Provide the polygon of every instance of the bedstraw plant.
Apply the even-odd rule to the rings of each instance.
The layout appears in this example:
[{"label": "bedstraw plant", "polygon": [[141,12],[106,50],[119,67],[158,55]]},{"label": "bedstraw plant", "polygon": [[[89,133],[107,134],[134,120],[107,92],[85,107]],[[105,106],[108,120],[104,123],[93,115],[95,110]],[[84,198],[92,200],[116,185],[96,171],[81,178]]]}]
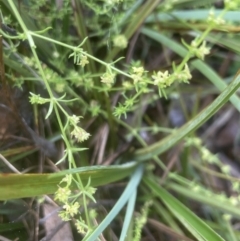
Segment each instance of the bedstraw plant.
[{"label": "bedstraw plant", "polygon": [[[6,182],[4,175],[0,175],[0,199],[4,200],[53,194],[53,199],[62,207],[58,214],[63,221],[72,221],[82,240],[119,240],[141,240],[144,226],[150,224],[166,233],[182,240],[189,236],[188,240],[237,240],[240,234],[233,226],[240,216],[239,208],[239,180],[231,175],[231,166],[222,163],[217,155],[213,154],[197,135],[196,129],[200,127],[230,99],[235,107],[239,98],[234,93],[240,85],[240,78],[237,74],[232,83],[227,86],[219,76],[215,77],[210,65],[205,62],[218,40],[212,35],[212,31],[226,31],[231,28],[226,20],[228,12],[239,8],[239,1],[225,1],[221,9],[214,9],[212,0],[210,9],[206,0],[202,2],[177,0],[173,1],[129,1],[121,0],[83,1],[25,1],[6,0],[1,10],[3,28],[1,34],[4,40],[4,58],[6,67],[6,77],[11,78],[16,86],[29,89],[29,100],[33,107],[35,121],[40,114],[57,134],[57,139],[63,149],[54,164],[62,170],[58,173],[33,174],[29,175],[19,174],[21,189],[18,194],[8,193],[9,188],[16,190],[16,182]],[[161,126],[155,116],[153,121],[150,114],[145,114],[143,109],[161,102],[167,104],[174,95],[183,104],[181,97],[184,88],[191,88],[195,68],[201,71],[220,91],[219,97],[191,119],[186,118],[186,123],[180,128],[172,128],[165,123]],[[141,54],[133,53],[139,35],[151,44],[162,45],[161,51],[165,53],[168,65],[151,70],[146,68],[148,56],[142,49]],[[127,184],[121,195],[104,217],[97,207],[102,200],[107,191],[100,187],[98,192],[97,186],[113,183],[127,177]],[[228,181],[232,186],[233,192],[228,197],[226,193],[216,191],[209,182],[204,180],[204,176],[218,177]],[[159,17],[171,29],[172,19],[186,28],[188,33],[179,37],[180,42],[176,42],[170,30],[159,31]],[[196,21],[184,19],[178,10],[186,11],[186,6],[192,11],[198,8],[204,11],[199,13],[200,22],[205,26],[202,30]],[[188,204],[192,199],[201,204],[195,215]],[[44,189],[35,190],[27,185],[28,178],[32,183],[39,182]],[[172,61],[166,53],[167,48],[181,56]],[[172,148],[177,150],[177,155],[161,155]],[[173,165],[179,157],[182,170],[174,169]],[[122,189],[116,188],[112,197],[119,194]],[[17,46],[26,45],[27,54]],[[124,222],[117,218],[125,212]],[[114,222],[121,226],[117,229],[112,226]],[[184,116],[188,117],[186,103]],[[220,171],[213,171],[212,166],[217,167]],[[140,206],[141,214],[135,215]],[[224,222],[225,230],[221,230]],[[4,179],[7,184],[3,185]]]}]

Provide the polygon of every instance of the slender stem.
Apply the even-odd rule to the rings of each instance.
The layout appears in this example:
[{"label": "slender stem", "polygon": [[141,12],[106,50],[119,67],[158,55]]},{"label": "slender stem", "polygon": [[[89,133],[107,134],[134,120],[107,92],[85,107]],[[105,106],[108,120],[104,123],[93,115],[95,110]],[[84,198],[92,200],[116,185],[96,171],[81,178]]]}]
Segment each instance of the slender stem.
[{"label": "slender stem", "polygon": [[[72,168],[72,164],[75,169],[77,167],[75,162],[71,148],[70,142],[69,142],[64,129],[59,112],[58,111],[58,106],[55,98],[48,82],[45,75],[35,49],[36,47],[33,38],[32,39],[33,32],[29,31],[22,20],[22,19],[14,4],[12,0],[9,0],[9,4],[13,11],[19,23],[22,28],[24,33],[27,38],[34,57],[36,61],[38,68],[43,80],[47,90],[50,97],[50,101],[52,102],[53,106],[58,122],[64,141],[65,142],[69,160],[69,168]],[[85,204],[84,206],[86,218],[88,225],[90,225],[90,222],[87,210],[86,199],[86,195],[83,195],[83,200]],[[79,184],[81,189],[83,190],[85,189],[83,184],[79,175],[76,175]],[[63,46],[68,47],[70,46],[68,45],[62,44]],[[76,50],[76,48],[70,47],[74,50]],[[47,38],[46,38],[49,42],[51,40]],[[66,114],[65,110],[64,113]],[[63,110],[62,107],[61,110]]]},{"label": "slender stem", "polygon": [[[53,39],[51,39],[47,37],[37,34],[33,32],[29,31],[31,35],[48,41],[56,44],[67,48],[72,50],[73,51],[81,52],[82,50],[81,48],[75,47],[72,46]],[[89,58],[107,67],[108,68],[110,68],[116,72],[130,78],[132,78],[131,75],[127,74],[123,71],[119,70],[119,69],[114,67],[110,64],[103,61],[91,55],[86,52],[84,52],[84,56],[85,55]]]}]

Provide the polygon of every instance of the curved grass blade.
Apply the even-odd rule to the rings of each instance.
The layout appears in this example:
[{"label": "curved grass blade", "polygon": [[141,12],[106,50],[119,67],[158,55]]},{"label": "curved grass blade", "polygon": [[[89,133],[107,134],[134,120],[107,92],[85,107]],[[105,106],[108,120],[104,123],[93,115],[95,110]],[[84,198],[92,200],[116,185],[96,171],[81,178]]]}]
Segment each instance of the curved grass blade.
[{"label": "curved grass blade", "polygon": [[[240,111],[240,101],[238,97],[232,96],[240,86],[240,75],[238,74],[234,79],[229,86],[225,88],[223,92],[213,101],[211,105],[210,105],[203,110],[190,121],[180,128],[168,136],[161,140],[147,147],[140,149],[135,152],[134,159],[138,161],[144,161],[150,159],[154,156],[162,153],[170,148],[185,137],[194,131],[207,121],[214,114],[230,99],[236,108]],[[223,83],[226,85],[223,81],[221,88],[222,89],[224,88]],[[200,66],[204,64],[203,61]],[[196,60],[199,61],[201,60]]]},{"label": "curved grass blade", "polygon": [[156,196],[162,200],[162,201],[178,220],[193,234],[198,240],[203,241],[224,241],[224,239],[222,238],[213,230],[205,223],[185,206],[181,203],[174,197],[170,194],[163,188],[160,186],[153,180],[149,178],[144,178],[144,182],[148,187]]},{"label": "curved grass blade", "polygon": [[[136,167],[136,163],[132,163],[122,165],[110,166],[101,166],[85,167],[59,172],[60,173],[44,174],[0,174],[0,200],[5,200],[21,198],[28,197],[32,197],[40,195],[51,194],[56,192],[59,183],[66,174],[80,174],[81,179],[84,184],[87,184],[90,176],[91,180],[91,186],[98,186],[120,180],[128,176],[133,172]],[[75,186],[71,186],[72,189],[76,188]]]},{"label": "curved grass blade", "polygon": [[137,190],[134,190],[128,202],[128,203],[124,220],[122,229],[121,234],[119,241],[124,241],[126,238],[130,223],[132,219],[133,214],[135,206],[137,194]]},{"label": "curved grass blade", "polygon": [[97,240],[98,237],[106,228],[118,214],[120,211],[124,206],[130,199],[134,191],[135,192],[136,191],[139,184],[142,178],[144,167],[143,165],[139,165],[135,171],[132,175],[130,180],[127,186],[115,205],[109,213],[105,218],[93,232],[90,236],[86,237],[85,237],[83,241],[93,241]]},{"label": "curved grass blade", "polygon": [[[174,11],[169,13],[165,13],[153,14],[148,17],[145,22],[148,23],[156,23],[156,20],[161,21],[174,21],[178,19],[186,21],[194,21],[192,20],[199,21],[204,21],[208,18],[209,14],[209,9],[193,9],[189,10],[182,10]],[[227,11],[222,17],[223,19],[227,21],[238,22],[240,21],[240,11]],[[215,16],[221,15],[222,11],[222,10],[215,9],[214,12]]]},{"label": "curved grass blade", "polygon": [[191,191],[190,187],[184,187],[181,185],[173,183],[171,183],[167,185],[168,189],[170,189],[183,196],[196,201],[201,202],[199,203],[208,205],[225,213],[231,214],[233,217],[240,218],[240,211],[238,206],[233,205],[231,201],[229,199],[223,200],[219,197],[219,195],[212,193],[211,196],[207,197],[206,193],[203,193]]},{"label": "curved grass blade", "polygon": [[212,103],[212,104],[207,107],[203,110],[190,121],[180,128],[165,138],[159,141],[154,144],[136,151],[134,156],[135,160],[142,161],[152,158],[152,156],[161,154],[162,153],[170,148],[189,134],[194,131],[204,123],[214,114],[227,102],[230,97],[240,86],[240,75],[238,75],[234,80]]}]

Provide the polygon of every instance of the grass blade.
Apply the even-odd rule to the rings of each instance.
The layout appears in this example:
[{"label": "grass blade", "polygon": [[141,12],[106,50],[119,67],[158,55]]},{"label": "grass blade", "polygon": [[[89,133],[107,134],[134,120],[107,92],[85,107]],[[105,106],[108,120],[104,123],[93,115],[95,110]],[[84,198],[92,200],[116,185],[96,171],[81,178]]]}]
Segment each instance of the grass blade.
[{"label": "grass blade", "polygon": [[144,181],[145,183],[148,187],[156,196],[162,200],[167,207],[180,222],[199,240],[208,241],[222,241],[224,240],[205,223],[186,207],[175,198],[171,195],[163,188],[156,183],[156,182],[149,178],[145,178]]},{"label": "grass blade", "polygon": [[95,241],[98,237],[112,221],[117,215],[123,207],[131,197],[134,191],[135,192],[141,180],[143,173],[144,170],[143,165],[140,165],[135,171],[131,177],[131,178],[127,186],[119,199],[113,208],[105,218],[100,224],[94,231],[91,235],[83,239],[85,240],[82,241]]},{"label": "grass blade", "polygon": [[[0,200],[5,200],[21,198],[26,197],[32,197],[40,195],[51,194],[56,192],[59,183],[66,174],[80,174],[82,180],[85,185],[91,176],[91,186],[98,186],[113,182],[124,178],[130,175],[136,167],[136,163],[128,163],[128,164],[112,166],[98,166],[78,168],[51,174],[0,174]],[[74,185],[72,188],[75,189]]]}]

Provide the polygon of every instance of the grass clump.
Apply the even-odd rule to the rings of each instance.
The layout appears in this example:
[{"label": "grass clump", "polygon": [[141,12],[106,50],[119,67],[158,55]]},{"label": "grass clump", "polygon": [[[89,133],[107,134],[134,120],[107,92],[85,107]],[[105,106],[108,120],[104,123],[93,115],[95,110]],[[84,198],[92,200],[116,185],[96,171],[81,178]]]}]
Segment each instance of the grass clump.
[{"label": "grass clump", "polygon": [[[238,53],[237,25],[239,21],[238,1],[141,1],[44,1],[21,1],[9,0],[3,2],[1,7],[2,29],[2,42],[0,50],[1,96],[2,119],[8,120],[0,123],[2,172],[0,176],[0,200],[5,201],[1,203],[1,235],[11,240],[48,240],[59,231],[50,231],[44,223],[46,218],[51,218],[52,214],[44,215],[45,205],[50,203],[62,221],[68,221],[72,224],[67,232],[72,234],[72,239],[95,240],[239,240],[237,224],[239,219],[239,181],[234,160],[237,159],[239,98],[236,92],[240,85],[240,77],[237,73]],[[19,208],[11,215],[11,205]],[[226,120],[234,122],[229,126]],[[141,215],[134,214],[141,209]],[[226,129],[221,136],[221,128]],[[41,195],[43,199],[33,198]],[[18,172],[13,175],[8,172]]]}]

